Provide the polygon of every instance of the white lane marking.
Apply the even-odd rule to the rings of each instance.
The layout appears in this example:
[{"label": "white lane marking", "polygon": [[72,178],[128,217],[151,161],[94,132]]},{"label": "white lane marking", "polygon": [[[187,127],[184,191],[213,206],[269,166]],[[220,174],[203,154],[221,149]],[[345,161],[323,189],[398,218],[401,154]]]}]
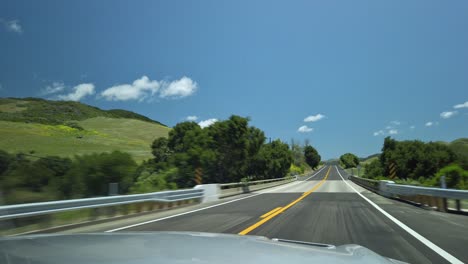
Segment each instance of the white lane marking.
[{"label": "white lane marking", "polygon": [[[263,194],[268,192],[263,192],[241,198],[214,205],[201,208],[186,212],[173,215],[156,219],[151,220],[122,227],[109,230],[105,231],[106,232],[113,232],[122,230],[130,228],[147,224],[164,220],[184,215],[204,210],[216,207],[235,202],[253,197]],[[325,168],[325,166],[316,172],[311,176],[304,181],[306,181],[315,176]],[[290,185],[288,186],[282,186],[278,188],[269,191],[275,191],[284,188],[292,186]]]},{"label": "white lane marking", "polygon": [[223,205],[227,204],[246,199],[257,196],[262,194],[263,193],[259,193],[253,195],[233,200],[218,204],[201,208],[186,212],[173,215],[156,219],[151,220],[135,224],[122,227],[106,231],[104,232],[113,232],[130,228],[147,224],[160,221],[167,219],[192,213]]},{"label": "white lane marking", "polygon": [[278,190],[294,186],[309,180],[310,179],[314,177],[319,173],[326,167],[324,166],[312,175],[306,179],[302,181],[297,181],[291,184],[287,184],[283,186],[278,187],[273,189],[269,189],[265,191],[260,192],[262,193],[269,193],[274,192]]},{"label": "white lane marking", "polygon": [[407,232],[432,250],[451,263],[463,264],[463,262],[430,241],[397,219],[388,213],[376,204],[363,195],[359,192],[344,179],[336,166],[335,167],[339,175],[344,182],[366,201],[388,218]]}]

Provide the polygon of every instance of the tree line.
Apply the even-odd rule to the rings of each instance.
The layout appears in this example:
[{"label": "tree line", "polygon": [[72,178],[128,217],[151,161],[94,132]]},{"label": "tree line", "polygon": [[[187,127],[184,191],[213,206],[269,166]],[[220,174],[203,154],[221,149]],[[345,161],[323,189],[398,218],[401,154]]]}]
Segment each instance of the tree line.
[{"label": "tree line", "polygon": [[279,140],[267,142],[263,131],[248,124],[250,119],[234,115],[229,118],[202,129],[196,122],[183,122],[176,125],[169,133],[168,138],[157,138],[151,145],[153,158],[138,164],[132,159],[130,154],[118,151],[85,155],[76,155],[73,159],[54,156],[40,157],[25,153],[11,154],[0,150],[0,199],[9,204],[101,196],[108,195],[109,183],[118,183],[119,194],[152,192],[167,189],[188,188],[201,183],[224,183],[279,178],[294,174],[299,174],[310,168],[316,168],[320,162],[320,156],[314,148],[307,144],[303,147],[297,144],[289,145]]},{"label": "tree line", "polygon": [[[169,133],[168,138],[157,138],[152,145],[154,159],[148,162],[149,167],[153,169],[153,173],[159,173],[170,170],[178,170],[174,179],[178,187],[190,187],[196,183],[195,172],[199,172],[200,180],[205,183],[218,183],[239,182],[245,180],[258,180],[284,177],[293,167],[300,168],[295,171],[304,172],[304,163],[313,168],[317,166],[320,161],[319,153],[311,146],[307,146],[303,149],[296,144],[289,145],[278,140],[267,143],[264,132],[259,129],[248,124],[250,119],[233,115],[229,119],[215,123],[209,127],[201,128],[196,122],[183,122],[176,125]],[[309,153],[312,148],[315,156]],[[314,156],[315,160],[309,160]]]},{"label": "tree line", "polygon": [[394,181],[429,186],[440,186],[440,177],[445,175],[448,188],[463,189],[468,189],[468,164],[466,155],[453,150],[449,145],[436,142],[429,142],[427,143],[417,140],[398,141],[387,136],[384,141],[382,152],[378,158],[365,166],[365,177],[373,179],[389,179],[391,172],[393,166],[397,177]]}]

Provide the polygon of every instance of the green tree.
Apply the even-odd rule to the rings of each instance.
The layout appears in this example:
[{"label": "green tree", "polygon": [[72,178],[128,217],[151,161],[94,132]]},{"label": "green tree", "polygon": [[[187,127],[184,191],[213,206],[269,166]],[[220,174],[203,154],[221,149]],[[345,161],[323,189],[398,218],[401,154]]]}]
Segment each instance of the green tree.
[{"label": "green tree", "polygon": [[318,153],[316,149],[309,145],[307,145],[304,149],[304,155],[306,163],[313,169],[315,169],[319,164],[321,160],[321,156]]},{"label": "green tree", "polygon": [[184,122],[176,125],[169,134],[168,142],[168,146],[172,154],[168,161],[168,168],[174,167],[178,167],[178,174],[174,181],[180,188],[190,187],[195,185],[195,171],[200,168],[203,172],[202,179],[203,182],[209,182],[210,178],[206,173],[207,169],[213,162],[215,155],[211,147],[212,141],[208,134],[207,130],[203,129],[197,124],[193,122]]},{"label": "green tree", "polygon": [[147,169],[143,170],[139,175],[135,183],[130,189],[130,193],[144,193],[160,191],[170,189],[177,189],[177,185],[173,182],[170,181],[178,176],[178,168],[172,168],[167,170],[157,173]]},{"label": "green tree", "polygon": [[[239,182],[244,176],[245,178],[249,166],[248,161],[254,152],[259,152],[254,148],[254,144],[250,144],[249,138],[251,130],[249,130],[248,123],[249,119],[233,115],[228,120],[217,122],[203,130],[207,130],[209,136],[211,140],[210,149],[215,153],[216,161],[210,164],[208,171],[211,177],[210,181],[219,183],[234,182]],[[248,148],[252,146],[252,150]]]},{"label": "green tree", "polygon": [[72,166],[65,176],[63,188],[62,191],[67,198],[83,197],[104,196],[108,194],[108,183],[119,183],[119,193],[126,193],[134,181],[135,173],[137,168],[137,164],[128,153],[116,151],[110,153],[105,153],[76,156]]},{"label": "green tree", "polygon": [[440,180],[442,176],[446,177],[445,181],[446,181],[447,188],[460,189],[464,190],[468,189],[468,171],[463,169],[460,165],[456,164],[452,164],[447,166],[446,166],[439,170],[434,177],[427,181],[426,183],[432,186],[440,187]]},{"label": "green tree", "polygon": [[172,153],[172,152],[168,145],[169,140],[168,139],[164,137],[159,137],[161,138],[156,138],[153,142],[151,146],[152,150],[152,153],[154,157],[155,162],[167,162]]},{"label": "green tree", "polygon": [[346,153],[342,155],[341,155],[339,159],[341,164],[345,169],[349,168],[353,168],[357,166],[359,163],[359,158],[355,155],[351,153]]},{"label": "green tree", "polygon": [[5,194],[7,203],[22,203],[46,201],[61,198],[60,187],[60,182],[66,172],[70,167],[71,163],[70,159],[51,156],[40,158],[34,161],[27,159],[25,155],[19,154],[11,161],[10,165],[3,175],[1,184],[2,190]]},{"label": "green tree", "polygon": [[383,177],[384,173],[381,163],[379,159],[376,159],[371,162],[367,164],[364,166],[365,172],[365,173],[364,177],[374,179],[379,177]]},{"label": "green tree", "polygon": [[449,148],[455,153],[456,157],[456,161],[463,169],[468,170],[468,138],[461,138],[454,141],[453,141],[449,144]]},{"label": "green tree", "polygon": [[292,162],[292,154],[290,150],[288,145],[284,143],[279,140],[276,140],[270,143],[265,144],[261,147],[259,152],[255,159],[256,171],[257,179],[261,179],[280,178],[285,177],[291,166]]}]

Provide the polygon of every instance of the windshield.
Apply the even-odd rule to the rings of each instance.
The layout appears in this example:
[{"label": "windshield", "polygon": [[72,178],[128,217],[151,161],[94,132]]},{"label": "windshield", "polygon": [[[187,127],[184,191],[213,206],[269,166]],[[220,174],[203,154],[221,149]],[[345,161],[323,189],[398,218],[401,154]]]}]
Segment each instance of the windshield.
[{"label": "windshield", "polygon": [[[444,2],[430,1],[176,1],[19,1],[1,0],[0,5],[0,238],[0,256],[14,256],[7,248],[20,247],[18,239],[41,234],[57,235],[57,244],[67,248],[71,240],[61,240],[58,235],[119,233],[194,232],[213,233],[213,241],[232,241],[212,245],[234,248],[251,236],[265,236],[274,245],[306,248],[311,256],[325,256],[337,264],[345,251],[349,259],[358,258],[352,245],[361,245],[369,262],[372,255],[410,263],[468,263],[468,110],[468,3],[461,1]],[[180,238],[187,249],[201,242],[188,243],[186,238],[165,236],[169,248],[177,247]],[[271,248],[255,252],[239,248],[259,263]],[[58,251],[51,245],[21,256],[33,261],[42,250]],[[111,243],[97,236],[94,243]],[[236,235],[228,238],[215,236],[221,234]]]}]

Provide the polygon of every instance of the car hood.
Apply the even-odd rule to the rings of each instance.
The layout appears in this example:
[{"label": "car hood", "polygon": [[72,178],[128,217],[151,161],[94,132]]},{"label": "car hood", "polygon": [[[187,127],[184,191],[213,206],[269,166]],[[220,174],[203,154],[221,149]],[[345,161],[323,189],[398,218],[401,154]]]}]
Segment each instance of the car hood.
[{"label": "car hood", "polygon": [[103,264],[112,263],[207,263],[283,263],[404,263],[383,257],[364,247],[352,244],[339,246],[305,244],[300,242],[271,240],[265,237],[193,232],[145,232],[143,233],[109,233],[36,235],[0,238],[0,263],[7,263],[99,263]]}]

